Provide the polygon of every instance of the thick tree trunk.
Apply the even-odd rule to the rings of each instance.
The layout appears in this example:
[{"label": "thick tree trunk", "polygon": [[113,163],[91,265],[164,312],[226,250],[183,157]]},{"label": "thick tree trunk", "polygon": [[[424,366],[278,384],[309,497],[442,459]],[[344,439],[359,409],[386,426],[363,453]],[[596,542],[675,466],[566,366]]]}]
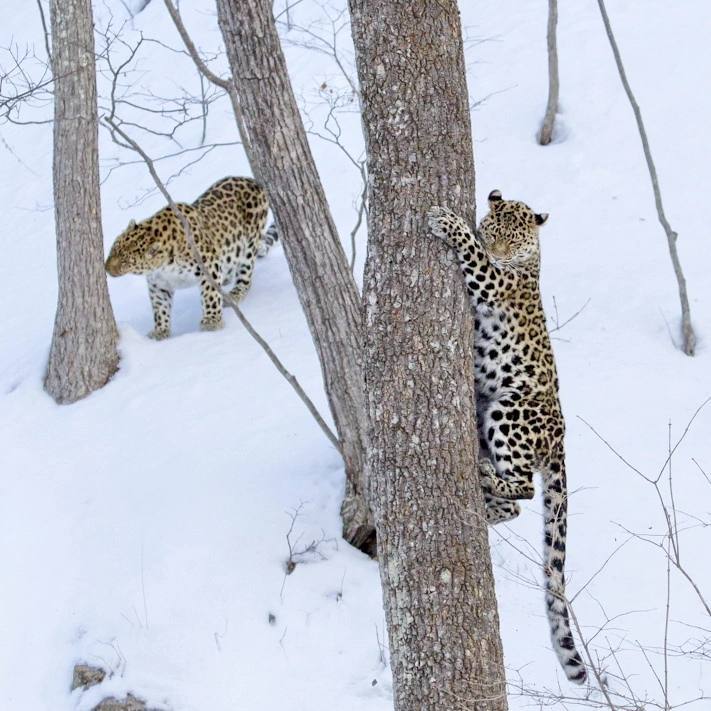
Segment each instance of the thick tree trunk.
[{"label": "thick tree trunk", "polygon": [[559,83],[557,41],[557,31],[558,9],[557,0],[549,0],[549,9],[547,31],[547,40],[549,87],[546,111],[539,135],[539,144],[548,145],[552,139],[559,102]]},{"label": "thick tree trunk", "polygon": [[457,269],[442,243],[429,234],[424,214],[431,205],[447,205],[472,220],[474,178],[470,124],[460,24],[456,1],[349,0],[361,92],[370,181],[368,224],[369,242],[364,298],[366,306],[366,377],[372,437],[370,453],[371,488],[378,538],[378,550],[394,677],[395,707],[398,711],[440,711],[444,709],[500,711],[507,708],[501,642],[482,495],[478,481],[471,314]]},{"label": "thick tree trunk", "polygon": [[78,400],[104,385],[116,370],[118,363],[116,326],[109,298],[104,269],[98,162],[98,129],[92,10],[90,0],[51,0],[50,7],[52,35],[52,67],[55,80],[54,95],[54,148],[53,171],[58,270],[58,302],[45,386],[48,393],[59,403],[69,403]]},{"label": "thick tree trunk", "polygon": [[249,137],[248,156],[256,177],[268,190],[271,207],[276,217],[290,269],[319,355],[327,394],[341,443],[347,475],[347,488],[342,510],[345,539],[368,551],[374,542],[372,518],[364,498],[366,484],[367,420],[362,363],[362,314],[359,294],[341,245],[309,147],[306,135],[289,79],[269,0],[217,0],[218,16],[225,43],[245,134]]}]

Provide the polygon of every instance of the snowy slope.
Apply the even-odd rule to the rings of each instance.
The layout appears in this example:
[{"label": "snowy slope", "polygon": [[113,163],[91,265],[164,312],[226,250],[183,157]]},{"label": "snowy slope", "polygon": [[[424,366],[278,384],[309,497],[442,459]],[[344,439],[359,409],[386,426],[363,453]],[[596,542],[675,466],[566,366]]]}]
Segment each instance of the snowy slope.
[{"label": "snowy slope", "polygon": [[[144,281],[136,276],[109,282],[121,335],[122,369],[107,387],[74,406],[58,408],[42,391],[41,380],[50,339],[56,294],[51,179],[51,125],[0,126],[0,199],[5,227],[0,275],[0,305],[4,335],[0,357],[0,554],[5,566],[0,595],[0,708],[34,711],[89,709],[104,695],[132,691],[157,706],[179,710],[353,711],[392,708],[377,565],[338,539],[343,474],[338,457],[293,394],[229,312],[222,333],[200,333],[197,291],[178,293],[171,340],[156,343],[144,338],[152,322]],[[679,306],[663,233],[658,225],[638,136],[593,1],[562,5],[560,14],[561,126],[557,143],[542,149],[534,140],[546,99],[545,3],[528,0],[461,2],[469,37],[468,59],[473,109],[478,205],[493,187],[552,215],[542,234],[544,300],[551,313],[555,296],[562,321],[590,302],[574,320],[554,334],[568,435],[570,489],[569,588],[574,593],[590,579],[631,532],[661,534],[665,522],[652,488],[615,456],[579,417],[585,419],[640,471],[655,476],[667,457],[669,422],[675,442],[698,406],[711,394],[711,283],[707,276],[706,188],[711,184],[706,135],[711,119],[711,99],[699,81],[711,73],[707,34],[711,9],[706,1],[611,3],[611,18],[648,127],[671,223],[678,232],[699,339],[698,355],[690,360],[672,345]],[[600,655],[612,644],[639,694],[661,698],[656,681],[634,642],[657,649],[663,644],[667,570],[661,551],[633,538],[618,552],[575,601],[576,614],[588,635],[620,614],[594,642]],[[544,688],[564,683],[549,645],[536,557],[540,547],[540,506],[534,501],[511,527],[491,533],[509,681]],[[280,247],[260,262],[244,310],[326,413],[320,371]],[[711,598],[707,531],[694,521],[711,521],[711,488],[690,458],[711,472],[711,406],[701,411],[673,459],[684,564]],[[142,218],[163,206],[142,164],[111,170],[117,156],[129,161],[102,130],[103,216],[107,248],[130,218]],[[314,137],[314,150],[344,243],[353,224],[359,176],[338,149]],[[142,46],[137,82],[163,97],[200,88],[189,60],[151,42]],[[329,59],[299,47],[288,48],[288,60],[297,95],[318,121],[318,87],[344,85]],[[218,177],[247,171],[239,146],[217,148],[170,183],[175,198],[191,200]],[[680,575],[672,574],[670,640],[677,645],[699,634],[687,625],[709,626],[698,600]],[[42,52],[41,29],[34,3],[6,0],[0,45],[33,43]],[[711,691],[711,665],[688,657],[670,659],[670,694],[676,703]],[[161,3],[154,3],[122,29],[128,42],[143,34],[179,47]],[[220,43],[211,1],[201,0],[184,11],[199,47],[215,52]],[[82,659],[114,670],[113,678],[86,694],[68,693],[72,665]],[[221,100],[209,110],[208,141],[235,141],[228,104]],[[286,536],[297,508],[292,538],[301,548],[316,540],[319,548],[285,578]],[[126,21],[123,5],[112,1],[96,6],[97,28]],[[343,114],[344,141],[357,156],[362,143],[356,114]],[[293,10],[294,22],[308,23],[324,12],[308,0]],[[168,177],[197,157],[192,152],[158,164]],[[180,133],[183,145],[198,145],[201,127],[193,123]],[[140,136],[153,156],[165,151],[165,140]],[[512,695],[511,708],[527,708],[532,701]],[[358,264],[362,264],[365,236],[361,229]],[[652,651],[651,663],[661,670],[662,656]],[[338,36],[348,57],[348,30]]]}]

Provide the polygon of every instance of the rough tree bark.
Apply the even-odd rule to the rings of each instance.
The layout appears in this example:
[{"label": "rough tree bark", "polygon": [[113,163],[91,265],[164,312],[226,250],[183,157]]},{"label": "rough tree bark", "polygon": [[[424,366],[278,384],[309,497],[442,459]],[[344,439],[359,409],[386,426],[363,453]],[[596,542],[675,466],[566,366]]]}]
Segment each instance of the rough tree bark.
[{"label": "rough tree bark", "polygon": [[345,538],[358,547],[372,552],[374,533],[372,518],[364,497],[366,484],[367,420],[362,363],[362,314],[359,294],[338,236],[309,147],[306,135],[289,79],[269,0],[217,0],[219,24],[223,35],[244,130],[249,139],[248,156],[255,176],[268,190],[271,207],[277,219],[291,273],[319,355],[327,395],[341,443],[347,477],[347,488],[342,510]]},{"label": "rough tree bark", "polygon": [[472,220],[474,176],[470,122],[460,22],[456,1],[349,0],[360,85],[370,181],[368,224],[369,244],[364,291],[366,310],[366,378],[371,426],[371,503],[375,512],[379,558],[394,677],[395,708],[399,711],[499,711],[507,708],[501,641],[482,496],[478,478],[472,344],[472,316],[457,269],[442,243],[428,233],[424,214],[431,205],[447,205]]},{"label": "rough tree bark", "polygon": [[559,75],[558,68],[557,35],[558,5],[556,0],[549,0],[549,9],[547,31],[547,40],[549,87],[547,106],[539,136],[539,143],[546,146],[551,142],[559,103]]},{"label": "rough tree bark", "polygon": [[104,385],[116,370],[118,363],[117,343],[118,335],[109,297],[104,269],[98,162],[98,128],[92,8],[90,0],[52,0],[50,7],[52,38],[52,65],[54,80],[54,148],[53,171],[58,270],[58,303],[44,389],[59,403],[68,403],[78,400]]}]

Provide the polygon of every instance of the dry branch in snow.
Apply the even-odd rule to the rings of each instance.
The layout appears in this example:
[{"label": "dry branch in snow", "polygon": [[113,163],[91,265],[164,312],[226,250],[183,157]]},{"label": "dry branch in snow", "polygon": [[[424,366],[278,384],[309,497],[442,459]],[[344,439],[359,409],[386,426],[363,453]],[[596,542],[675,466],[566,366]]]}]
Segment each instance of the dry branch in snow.
[{"label": "dry branch in snow", "polygon": [[652,185],[658,218],[666,234],[670,254],[677,282],[681,308],[682,351],[689,356],[694,355],[696,342],[695,334],[692,326],[686,284],[677,249],[677,240],[678,236],[669,223],[664,211],[661,192],[656,169],[640,109],[627,78],[619,49],[607,13],[604,0],[598,0],[599,9],[601,13],[607,36],[611,46],[621,81],[634,113]]}]

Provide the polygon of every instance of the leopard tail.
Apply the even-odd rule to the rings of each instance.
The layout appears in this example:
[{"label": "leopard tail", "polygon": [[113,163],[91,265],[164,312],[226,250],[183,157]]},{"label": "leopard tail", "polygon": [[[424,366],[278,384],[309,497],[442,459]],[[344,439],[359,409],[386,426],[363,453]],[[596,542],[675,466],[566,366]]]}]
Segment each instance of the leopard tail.
[{"label": "leopard tail", "polygon": [[568,607],[565,595],[565,578],[564,574],[566,550],[567,524],[567,492],[564,456],[562,450],[559,456],[552,459],[543,473],[544,499],[544,571],[546,578],[545,599],[553,647],[567,678],[576,684],[582,684],[586,681],[587,673],[581,657],[576,648],[571,629]]}]

